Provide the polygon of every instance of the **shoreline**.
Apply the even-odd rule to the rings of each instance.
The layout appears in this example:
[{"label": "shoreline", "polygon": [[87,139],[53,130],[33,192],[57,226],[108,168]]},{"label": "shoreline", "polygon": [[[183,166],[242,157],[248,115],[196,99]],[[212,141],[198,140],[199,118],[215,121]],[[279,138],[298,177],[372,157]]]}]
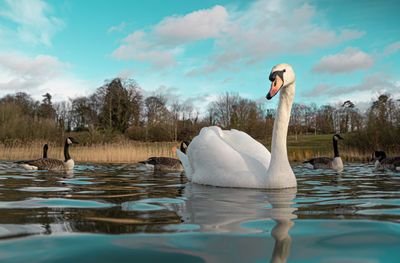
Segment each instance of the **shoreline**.
[{"label": "shoreline", "polygon": [[[179,148],[179,142],[127,142],[122,143],[105,144],[88,146],[76,146],[70,147],[70,154],[73,160],[77,162],[110,163],[122,163],[120,164],[137,163],[146,160],[152,156],[177,158],[176,153],[172,151],[173,146]],[[38,159],[42,157],[43,143],[36,142],[29,145],[25,145],[5,146],[0,144],[0,160],[5,160],[12,161]],[[305,145],[301,148],[301,144],[294,146],[288,146],[288,156],[289,162],[296,163],[300,163],[312,158],[323,156],[333,158],[332,150],[324,146],[319,148],[310,148]],[[344,162],[360,162],[364,163],[369,161],[371,157],[371,153],[363,153],[353,150],[341,149],[340,154]],[[59,146],[55,146],[49,143],[48,158],[64,159],[63,152],[63,147]],[[396,156],[396,154],[388,152],[388,156]]]},{"label": "shoreline", "polygon": [[[178,142],[147,143],[143,142],[133,142],[131,143],[120,143],[106,144],[87,146],[73,146],[69,148],[70,154],[73,160],[77,162],[119,163],[135,163],[146,160],[150,157],[155,156],[160,156],[177,158],[175,153],[172,150],[173,147],[180,147]],[[8,160],[12,161],[38,159],[42,157],[44,143],[35,142],[29,145],[8,146],[0,145],[0,160]],[[48,158],[64,159],[63,152],[63,147],[49,143]]]}]

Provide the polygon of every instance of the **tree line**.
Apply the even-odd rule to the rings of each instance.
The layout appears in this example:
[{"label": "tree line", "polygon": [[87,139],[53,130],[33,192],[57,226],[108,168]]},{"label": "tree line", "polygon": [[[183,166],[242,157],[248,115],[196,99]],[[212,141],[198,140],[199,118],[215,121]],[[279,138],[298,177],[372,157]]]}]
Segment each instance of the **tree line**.
[{"label": "tree line", "polygon": [[[22,143],[38,139],[43,140],[58,141],[67,134],[76,133],[84,144],[104,143],[124,139],[147,141],[172,141],[191,140],[204,126],[217,125],[225,129],[236,129],[244,131],[259,141],[266,143],[271,139],[276,109],[267,108],[265,103],[258,102],[233,93],[220,94],[214,101],[210,102],[205,113],[201,114],[194,104],[186,102],[180,102],[178,98],[171,101],[165,95],[157,94],[145,97],[141,89],[133,79],[115,78],[107,81],[91,95],[79,97],[60,102],[53,103],[51,94],[45,93],[41,101],[34,100],[28,93],[20,92],[0,97],[0,142],[4,144],[18,142]],[[334,105],[328,104],[319,106],[314,104],[293,103],[288,133],[296,138],[300,135],[315,134],[348,133],[347,145],[365,151],[373,149],[387,149],[393,151],[399,151],[400,135],[400,101],[392,98],[391,94],[381,94],[364,113],[350,100]]]}]

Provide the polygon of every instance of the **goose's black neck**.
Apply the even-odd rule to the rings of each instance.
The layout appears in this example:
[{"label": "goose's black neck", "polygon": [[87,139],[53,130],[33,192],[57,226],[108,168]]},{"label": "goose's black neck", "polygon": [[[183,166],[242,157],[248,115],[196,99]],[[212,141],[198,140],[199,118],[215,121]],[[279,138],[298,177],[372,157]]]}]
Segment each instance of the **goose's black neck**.
[{"label": "goose's black neck", "polygon": [[385,152],[380,152],[380,156],[379,160],[381,163],[382,160],[386,159],[386,155]]},{"label": "goose's black neck", "polygon": [[336,140],[334,136],[333,141],[334,155],[334,157],[339,157],[338,144],[337,140]]},{"label": "goose's black neck", "polygon": [[43,158],[47,158],[47,149],[45,146],[43,149]]},{"label": "goose's black neck", "polygon": [[71,159],[69,153],[69,145],[67,141],[67,139],[66,139],[64,147],[64,153],[65,161],[69,161],[67,160]]}]

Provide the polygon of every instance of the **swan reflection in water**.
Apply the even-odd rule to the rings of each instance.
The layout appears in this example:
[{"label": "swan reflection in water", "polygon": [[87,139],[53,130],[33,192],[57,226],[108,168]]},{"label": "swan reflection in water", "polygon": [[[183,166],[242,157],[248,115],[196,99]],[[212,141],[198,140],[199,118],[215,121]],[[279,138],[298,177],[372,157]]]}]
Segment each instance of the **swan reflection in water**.
[{"label": "swan reflection in water", "polygon": [[[261,233],[271,231],[261,226],[266,224],[257,224],[257,221],[262,221],[270,219],[274,220],[276,223],[271,232],[271,236],[275,239],[275,244],[271,259],[271,262],[286,262],[290,251],[291,238],[288,232],[294,224],[292,220],[298,218],[294,213],[298,208],[290,207],[297,191],[296,188],[269,190],[221,188],[190,183],[186,185],[183,196],[186,200],[184,205],[175,207],[178,213],[185,223],[199,225],[199,232],[239,234],[252,233]],[[252,223],[257,225],[251,228]]]}]

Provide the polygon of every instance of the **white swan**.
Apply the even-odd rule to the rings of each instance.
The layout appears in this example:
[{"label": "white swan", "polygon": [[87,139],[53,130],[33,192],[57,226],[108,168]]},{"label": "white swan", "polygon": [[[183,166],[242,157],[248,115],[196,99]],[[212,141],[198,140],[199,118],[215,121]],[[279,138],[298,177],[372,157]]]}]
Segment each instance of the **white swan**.
[{"label": "white swan", "polygon": [[272,154],[261,144],[245,133],[235,130],[222,130],[218,127],[206,127],[201,130],[199,135],[194,138],[187,149],[187,155],[178,150],[176,152],[183,165],[187,178],[191,181],[196,183],[216,186],[227,187],[260,188],[288,188],[297,186],[296,178],[290,166],[287,154],[286,143],[288,126],[292,104],[295,92],[295,75],[291,66],[287,64],[280,64],[273,67],[269,78],[272,83],[267,98],[269,100],[281,90],[279,104],[273,130],[272,143]]}]

